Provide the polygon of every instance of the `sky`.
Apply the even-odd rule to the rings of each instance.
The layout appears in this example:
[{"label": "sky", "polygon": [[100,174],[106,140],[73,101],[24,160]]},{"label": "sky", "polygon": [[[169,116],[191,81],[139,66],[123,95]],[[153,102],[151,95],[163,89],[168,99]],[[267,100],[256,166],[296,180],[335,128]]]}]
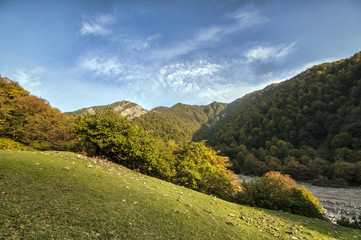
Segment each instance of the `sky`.
[{"label": "sky", "polygon": [[254,1],[238,0],[105,0],[101,1],[83,0],[0,0],[0,75],[17,82],[32,94],[45,99],[53,106],[64,112],[76,110],[80,108],[108,104],[123,100],[132,101],[149,110],[158,106],[171,106],[179,102],[187,104],[205,105],[215,101],[228,103],[250,92],[261,89],[270,84],[288,79],[314,65],[350,57],[361,50],[361,0],[293,0]]}]

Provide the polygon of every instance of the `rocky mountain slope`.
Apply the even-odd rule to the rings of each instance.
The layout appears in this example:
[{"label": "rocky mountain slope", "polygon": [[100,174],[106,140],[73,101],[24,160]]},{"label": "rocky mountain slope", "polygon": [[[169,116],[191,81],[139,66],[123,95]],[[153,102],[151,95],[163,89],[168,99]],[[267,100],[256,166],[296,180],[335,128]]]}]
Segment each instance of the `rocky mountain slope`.
[{"label": "rocky mountain slope", "polygon": [[119,101],[121,102],[116,102],[108,105],[94,106],[88,108],[84,108],[77,110],[73,112],[67,112],[67,114],[71,115],[88,114],[86,113],[93,114],[94,114],[96,109],[101,111],[101,110],[107,107],[109,107],[114,110],[113,111],[118,113],[123,116],[129,118],[127,119],[132,119],[148,113],[148,110],[147,110],[143,108],[139,105],[128,101]]}]

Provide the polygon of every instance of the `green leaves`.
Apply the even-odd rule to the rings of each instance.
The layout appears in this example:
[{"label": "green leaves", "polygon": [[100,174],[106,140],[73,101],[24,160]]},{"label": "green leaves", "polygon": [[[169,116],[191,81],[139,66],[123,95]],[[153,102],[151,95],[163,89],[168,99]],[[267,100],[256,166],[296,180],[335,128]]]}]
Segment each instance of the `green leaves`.
[{"label": "green leaves", "polygon": [[189,142],[183,148],[176,156],[177,161],[176,164],[176,171],[177,173],[174,181],[177,183],[202,192],[209,193],[226,198],[229,198],[235,191],[236,181],[236,175],[226,168],[230,165],[226,157],[217,156],[217,152],[205,146],[204,142],[197,143]]},{"label": "green leaves", "polygon": [[203,192],[212,194],[226,198],[231,196],[235,190],[235,183],[236,175],[227,169],[228,164],[228,158],[219,156],[215,151],[205,146],[204,142],[199,143],[189,142],[183,146],[179,146],[173,141],[166,143],[158,138],[153,137],[147,132],[137,125],[115,113],[110,109],[105,109],[102,114],[97,110],[94,115],[81,115],[76,118],[76,123],[75,132],[79,139],[82,143],[85,151],[91,154],[104,156],[118,163],[146,174],[160,178]]}]

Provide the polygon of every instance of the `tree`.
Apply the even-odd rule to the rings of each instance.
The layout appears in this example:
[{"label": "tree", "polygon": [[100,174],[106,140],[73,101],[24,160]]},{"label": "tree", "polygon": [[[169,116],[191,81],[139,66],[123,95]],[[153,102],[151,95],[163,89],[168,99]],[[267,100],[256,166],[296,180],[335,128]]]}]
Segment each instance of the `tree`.
[{"label": "tree", "polygon": [[346,132],[342,132],[336,135],[335,135],[331,143],[334,149],[341,148],[345,147],[350,148],[352,147],[352,139],[353,141],[352,135]]},{"label": "tree", "polygon": [[73,122],[71,117],[61,113],[59,110],[52,108],[46,100],[30,95],[30,93],[22,88],[19,84],[8,79],[0,77],[0,136],[12,139],[41,150],[75,150],[77,144],[74,136],[72,133],[72,126]]},{"label": "tree", "polygon": [[216,195],[225,198],[229,198],[235,193],[235,189],[237,185],[236,181],[237,177],[233,172],[226,168],[231,166],[227,157],[218,156],[216,151],[205,146],[204,142],[197,143],[189,142],[183,148],[183,149],[176,154],[177,161],[176,166],[176,175],[174,179],[175,183],[203,192]]},{"label": "tree", "polygon": [[327,173],[329,169],[329,165],[326,160],[319,158],[314,158],[316,159],[311,160],[307,166],[308,169],[311,174],[311,176],[310,176],[312,179],[316,178],[320,175],[325,176]]},{"label": "tree", "polygon": [[105,156],[114,161],[130,168],[139,170],[141,172],[164,179],[171,179],[174,174],[174,158],[170,151],[162,141],[157,141],[141,128],[136,125],[132,125],[130,121],[108,108],[101,113],[98,110],[94,115],[88,114],[77,117],[76,122],[77,123],[75,131],[79,141],[83,143],[84,148],[89,154]]}]

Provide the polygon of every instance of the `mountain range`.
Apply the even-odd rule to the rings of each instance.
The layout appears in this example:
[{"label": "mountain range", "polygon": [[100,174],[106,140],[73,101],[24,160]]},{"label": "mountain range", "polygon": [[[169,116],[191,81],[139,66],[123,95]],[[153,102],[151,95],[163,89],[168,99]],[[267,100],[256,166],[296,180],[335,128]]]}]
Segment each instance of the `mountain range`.
[{"label": "mountain range", "polygon": [[171,107],[158,107],[149,111],[134,103],[127,101],[116,102],[112,104],[81,109],[66,115],[51,107],[47,102],[32,95],[18,84],[6,78],[0,78],[0,136],[13,139],[39,149],[62,149],[77,148],[76,141],[71,130],[74,119],[71,115],[94,113],[108,107],[144,128],[154,137],[162,139],[166,142],[171,140],[180,145],[190,141],[204,141],[223,155],[228,157],[233,164],[232,170],[248,174],[261,175],[269,171],[280,171],[290,175],[298,180],[311,180],[321,184],[341,184],[361,185],[361,51],[349,58],[312,67],[290,79],[280,83],[272,84],[261,90],[250,93],[228,104],[215,102],[208,105],[198,106],[179,103]]},{"label": "mountain range", "polygon": [[[315,179],[321,176],[326,176],[331,179],[341,179],[353,184],[361,184],[361,178],[361,51],[352,57],[333,62],[321,64],[308,69],[292,78],[277,84],[272,84],[261,90],[250,93],[228,104],[214,102],[208,105],[202,106],[188,105],[179,103],[170,108],[160,107],[147,111],[137,105],[127,102],[126,106],[138,106],[131,109],[140,109],[141,113],[129,111],[123,111],[123,115],[132,119],[154,135],[167,141],[173,140],[179,143],[192,140],[197,141],[207,140],[207,144],[219,150],[221,154],[229,157],[232,161],[236,172],[243,172],[260,175],[270,170],[278,170],[289,174],[297,179],[306,180]],[[117,103],[109,105],[117,112]],[[317,165],[317,172],[313,167]],[[103,106],[90,108],[97,109]]]}]

